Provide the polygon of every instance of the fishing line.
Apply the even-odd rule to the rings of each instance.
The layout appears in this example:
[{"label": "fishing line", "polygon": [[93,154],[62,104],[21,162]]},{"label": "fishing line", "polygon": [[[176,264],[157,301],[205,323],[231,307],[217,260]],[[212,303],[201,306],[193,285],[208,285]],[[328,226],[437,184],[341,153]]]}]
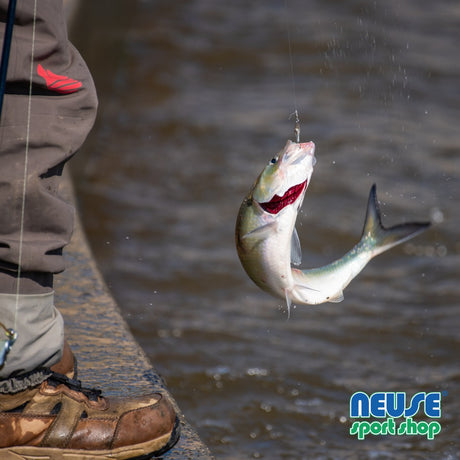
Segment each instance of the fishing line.
[{"label": "fishing line", "polygon": [[298,112],[297,103],[296,83],[295,78],[293,57],[292,48],[292,43],[290,29],[290,13],[289,4],[288,0],[285,0],[285,8],[286,26],[289,58],[290,68],[291,82],[292,86],[294,107],[294,112],[290,114],[289,119],[294,118],[295,123],[294,132],[296,142],[299,143],[300,141],[300,120]]},{"label": "fishing line", "polygon": [[32,95],[33,81],[34,59],[36,25],[37,0],[34,1],[32,29],[31,52],[29,80],[28,105],[27,110],[26,133],[24,159],[23,184],[21,209],[20,228],[18,258],[17,284],[16,291],[16,303],[13,329],[16,328],[17,317],[19,305],[21,268],[22,262],[23,247],[24,231],[25,211],[27,184],[29,151],[30,139],[31,115]]}]

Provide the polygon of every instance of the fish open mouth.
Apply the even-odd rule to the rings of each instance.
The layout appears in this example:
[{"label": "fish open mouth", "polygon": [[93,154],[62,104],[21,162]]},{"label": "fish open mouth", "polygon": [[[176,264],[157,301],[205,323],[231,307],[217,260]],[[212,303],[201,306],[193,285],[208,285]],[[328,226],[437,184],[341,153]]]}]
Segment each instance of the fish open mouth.
[{"label": "fish open mouth", "polygon": [[267,212],[272,214],[276,214],[280,212],[283,208],[295,202],[302,193],[307,185],[307,181],[306,181],[288,189],[282,197],[275,194],[269,202],[259,203],[263,210]]}]

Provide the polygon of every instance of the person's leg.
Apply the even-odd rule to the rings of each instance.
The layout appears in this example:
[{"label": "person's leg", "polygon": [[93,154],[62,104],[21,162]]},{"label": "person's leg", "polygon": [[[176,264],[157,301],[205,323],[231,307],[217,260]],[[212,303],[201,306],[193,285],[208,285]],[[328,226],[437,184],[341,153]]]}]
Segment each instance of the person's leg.
[{"label": "person's leg", "polygon": [[[73,230],[73,207],[59,196],[58,188],[65,163],[80,147],[94,123],[97,106],[97,98],[91,75],[79,53],[68,41],[62,8],[62,1],[42,0],[36,2],[36,16],[34,21],[34,0],[19,0],[17,6],[4,105],[0,126],[0,208],[2,212],[0,223],[0,268],[16,273],[20,261],[22,274],[31,281],[36,281],[37,287],[50,287],[51,281],[49,274],[61,272],[64,268],[62,249],[69,241]],[[23,222],[22,254],[20,256],[20,223]],[[30,78],[32,78],[32,94],[29,98]],[[33,53],[32,76],[30,73]],[[27,183],[23,184],[25,172]],[[0,0],[3,5],[8,1]]]},{"label": "person's leg", "polygon": [[[73,207],[59,196],[58,188],[64,164],[82,144],[94,122],[97,105],[97,97],[90,73],[81,57],[68,40],[61,1],[41,0],[36,3],[32,0],[19,0],[17,4],[3,109],[0,125],[0,208],[2,215],[0,222],[0,320],[8,327],[17,328],[18,338],[8,354],[8,359],[0,371],[0,378],[7,378],[11,375],[51,366],[60,360],[63,347],[63,321],[53,302],[53,274],[64,270],[62,248],[69,242],[73,229]],[[2,11],[6,11],[7,1],[1,0]],[[0,27],[2,38],[4,27]],[[16,297],[20,293],[20,302]]]},{"label": "person's leg", "polygon": [[[97,103],[96,95],[89,71],[75,48],[68,42],[61,0],[18,0],[6,90],[0,126],[0,286],[0,322],[8,328],[14,328],[18,335],[0,370],[0,458],[39,457],[56,455],[56,449],[65,449],[66,458],[132,458],[165,451],[178,439],[177,417],[171,403],[159,393],[140,398],[108,399],[101,396],[100,391],[83,388],[80,382],[62,375],[69,370],[64,358],[72,365],[72,353],[64,344],[63,320],[53,301],[53,275],[63,270],[62,248],[69,242],[73,229],[73,207],[59,196],[58,187],[64,165],[81,145],[94,122]],[[0,0],[0,37],[3,37],[3,21],[8,1]],[[29,98],[29,84],[32,53],[32,91]]]}]

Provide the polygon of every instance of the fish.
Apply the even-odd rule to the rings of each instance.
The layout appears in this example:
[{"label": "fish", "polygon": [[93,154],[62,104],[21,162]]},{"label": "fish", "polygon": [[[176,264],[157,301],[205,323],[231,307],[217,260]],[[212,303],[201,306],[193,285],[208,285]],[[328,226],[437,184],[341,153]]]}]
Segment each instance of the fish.
[{"label": "fish", "polygon": [[315,151],[315,144],[311,142],[299,143],[288,140],[284,148],[269,161],[242,202],[237,216],[235,230],[235,239],[238,256],[245,271],[251,280],[263,290],[275,297],[285,300],[289,318],[291,305],[315,305],[328,302],[337,303],[344,299],[343,291],[356,276],[361,272],[371,259],[385,251],[416,236],[430,226],[430,222],[413,222],[400,224],[387,228],[383,226],[377,197],[375,184],[371,186],[363,230],[359,242],[341,258],[319,268],[303,269],[296,268],[302,263],[302,252],[299,238],[295,226],[298,213],[301,208],[316,162]]}]

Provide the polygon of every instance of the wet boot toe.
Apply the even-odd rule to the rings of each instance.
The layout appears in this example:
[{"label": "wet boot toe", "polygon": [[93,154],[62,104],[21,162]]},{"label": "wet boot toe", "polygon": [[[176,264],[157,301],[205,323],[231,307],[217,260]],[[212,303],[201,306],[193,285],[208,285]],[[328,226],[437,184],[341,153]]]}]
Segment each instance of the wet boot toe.
[{"label": "wet boot toe", "polygon": [[69,379],[55,373],[51,378],[44,382],[38,387],[12,395],[0,395],[0,459],[37,458],[61,458],[64,453],[66,460],[101,459],[139,459],[162,454],[174,445],[179,435],[179,423],[172,405],[164,395],[160,393],[134,398],[103,398],[99,391],[82,388],[79,381]]}]

